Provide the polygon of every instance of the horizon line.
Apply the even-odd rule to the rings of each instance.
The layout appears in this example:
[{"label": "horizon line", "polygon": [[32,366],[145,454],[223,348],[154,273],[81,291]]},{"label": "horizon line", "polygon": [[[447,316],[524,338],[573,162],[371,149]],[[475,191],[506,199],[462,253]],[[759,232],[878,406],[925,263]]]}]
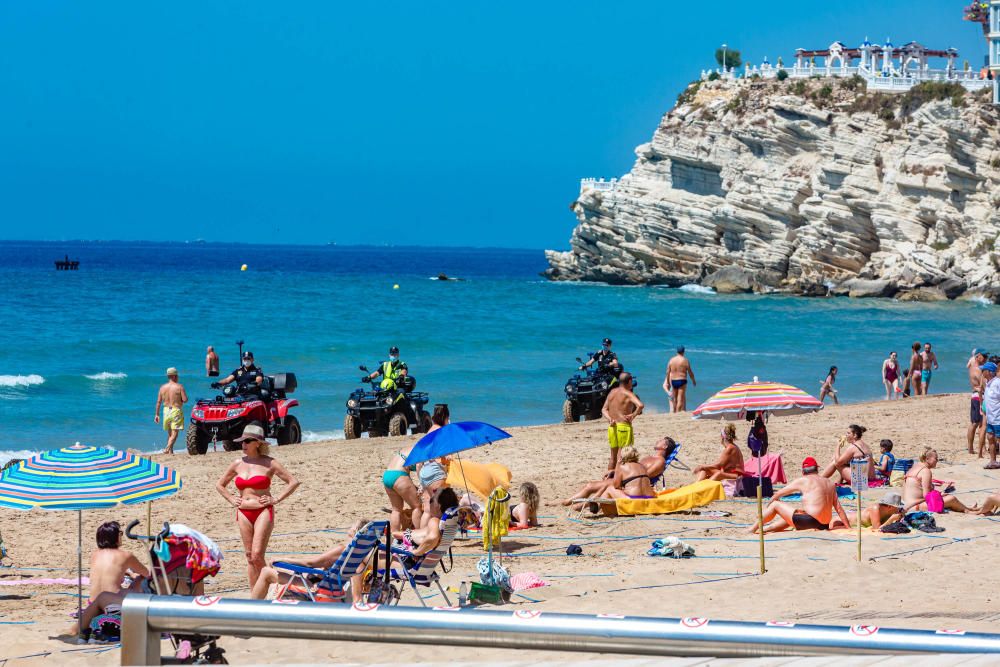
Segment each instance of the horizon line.
[{"label": "horizon line", "polygon": [[172,246],[194,246],[213,245],[246,246],[269,246],[319,248],[323,247],[357,249],[444,249],[467,250],[511,250],[544,252],[547,248],[539,247],[456,245],[386,244],[362,243],[352,244],[341,244],[333,242],[321,243],[295,243],[228,241],[213,241],[201,239],[178,241],[101,239],[63,239],[59,240],[43,239],[0,239],[0,244],[47,244],[51,245],[66,244],[130,244]]}]

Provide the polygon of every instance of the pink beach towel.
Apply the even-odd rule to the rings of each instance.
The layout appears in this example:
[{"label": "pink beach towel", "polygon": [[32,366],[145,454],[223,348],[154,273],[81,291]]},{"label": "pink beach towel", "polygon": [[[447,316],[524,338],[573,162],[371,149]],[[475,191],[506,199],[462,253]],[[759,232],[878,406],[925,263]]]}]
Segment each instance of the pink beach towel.
[{"label": "pink beach towel", "polygon": [[[29,578],[31,579],[8,580],[0,579],[0,586],[37,585],[78,585],[77,579],[55,578]],[[82,585],[89,585],[90,582],[88,577],[82,577]]]},{"label": "pink beach towel", "polygon": [[780,452],[778,453],[768,453],[761,457],[749,457],[744,464],[744,474],[748,476],[757,476],[758,470],[758,460],[759,460],[763,477],[771,477],[772,483],[779,484],[787,484],[787,479],[783,464],[782,456]]},{"label": "pink beach towel", "polygon": [[528,572],[513,575],[510,579],[510,583],[514,592],[518,591],[547,586],[549,583],[542,579],[536,573]]}]

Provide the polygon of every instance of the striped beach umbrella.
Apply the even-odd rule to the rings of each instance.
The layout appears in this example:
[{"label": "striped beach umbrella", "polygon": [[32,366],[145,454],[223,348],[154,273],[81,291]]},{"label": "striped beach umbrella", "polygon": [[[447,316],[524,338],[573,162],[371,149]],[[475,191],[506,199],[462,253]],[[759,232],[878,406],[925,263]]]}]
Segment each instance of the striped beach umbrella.
[{"label": "striped beach umbrella", "polygon": [[78,514],[78,591],[81,600],[78,604],[78,613],[82,604],[82,510],[109,508],[121,504],[132,504],[150,501],[174,494],[181,489],[181,481],[176,471],[136,454],[103,447],[78,445],[40,453],[9,467],[0,474],[0,506],[23,510],[38,508],[46,510],[76,510]]},{"label": "striped beach umbrella", "polygon": [[738,418],[750,411],[764,411],[778,415],[792,415],[818,411],[823,408],[822,402],[799,388],[784,383],[755,381],[747,383],[736,383],[718,392],[696,408],[692,416],[697,419],[727,419]]}]

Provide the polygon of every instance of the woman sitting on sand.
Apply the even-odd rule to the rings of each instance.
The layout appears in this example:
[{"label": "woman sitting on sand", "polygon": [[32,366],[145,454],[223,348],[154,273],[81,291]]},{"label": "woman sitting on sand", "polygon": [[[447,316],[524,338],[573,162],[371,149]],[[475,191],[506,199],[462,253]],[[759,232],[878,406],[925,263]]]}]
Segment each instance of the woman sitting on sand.
[{"label": "woman sitting on sand", "polygon": [[698,482],[707,479],[719,481],[730,479],[737,479],[743,476],[744,468],[744,461],[742,453],[735,443],[736,435],[735,424],[727,423],[720,434],[720,440],[723,450],[719,460],[715,464],[696,467],[693,471]]},{"label": "woman sitting on sand", "polygon": [[851,484],[851,460],[857,458],[865,458],[867,462],[867,477],[869,482],[875,479],[875,467],[871,450],[862,438],[867,429],[862,426],[852,424],[845,435],[832,462],[824,469],[821,475],[828,478],[839,472],[841,483]]},{"label": "woman sitting on sand", "polygon": [[[412,523],[415,528],[425,528],[430,519],[429,510],[430,497],[438,490],[448,486],[447,481],[449,461],[447,457],[442,457],[438,459],[417,464],[416,468],[420,485],[420,507],[414,509],[411,515]],[[450,423],[450,412],[447,404],[436,404],[431,420],[432,424],[427,433],[433,432]]]},{"label": "woman sitting on sand", "polygon": [[[274,527],[274,506],[289,497],[301,483],[287,471],[282,464],[269,456],[269,448],[262,428],[254,424],[245,426],[242,436],[234,441],[242,443],[244,456],[233,463],[217,482],[217,491],[237,509],[236,518],[245,550],[249,583],[252,589],[258,578],[261,570],[266,564],[264,558],[269,540]],[[275,475],[286,484],[281,495],[275,498],[271,495],[270,486]],[[226,488],[233,479],[239,495],[232,495]]]},{"label": "woman sitting on sand", "polygon": [[[653,454],[642,458],[638,461],[645,467],[648,478],[654,480],[664,473],[666,466],[666,459],[679,446],[671,437],[665,436],[655,443]],[[599,497],[613,485],[613,471],[609,471],[605,477],[599,480],[593,480],[584,484],[577,492],[561,502],[563,506],[577,505],[577,510],[582,510],[584,506],[581,502],[586,499]]]},{"label": "woman sitting on sand", "polygon": [[510,524],[519,528],[528,528],[538,526],[537,512],[540,504],[540,494],[536,485],[531,482],[524,482],[519,489],[520,502],[510,507]]},{"label": "woman sitting on sand", "polygon": [[645,467],[639,461],[638,453],[635,447],[630,445],[621,449],[619,463],[615,469],[611,487],[607,489],[601,494],[601,498],[618,499],[648,499],[656,496]]},{"label": "woman sitting on sand", "polygon": [[[933,489],[933,483],[931,470],[936,467],[939,459],[936,450],[928,447],[920,457],[920,463],[913,466],[906,474],[903,481],[903,498],[905,507],[904,512],[915,511],[928,511],[926,497]],[[976,513],[980,510],[977,506],[970,508],[959,501],[956,496],[949,494],[942,494],[944,508],[957,512],[969,512]]]}]

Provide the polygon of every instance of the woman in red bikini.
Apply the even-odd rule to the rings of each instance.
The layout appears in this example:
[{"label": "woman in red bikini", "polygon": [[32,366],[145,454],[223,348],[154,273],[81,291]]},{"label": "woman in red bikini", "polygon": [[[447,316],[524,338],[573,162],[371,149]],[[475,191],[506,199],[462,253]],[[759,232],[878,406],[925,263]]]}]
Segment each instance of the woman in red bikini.
[{"label": "woman in red bikini", "polygon": [[[248,566],[248,578],[252,590],[265,564],[265,554],[274,524],[274,505],[284,500],[296,490],[300,482],[287,471],[282,464],[270,457],[263,428],[252,424],[245,427],[242,436],[234,441],[242,443],[244,456],[230,465],[217,484],[217,491],[236,508],[236,520],[245,549]],[[281,496],[273,497],[270,491],[272,479],[276,476],[286,484]],[[238,495],[231,494],[227,489],[228,484],[235,479]]]}]

